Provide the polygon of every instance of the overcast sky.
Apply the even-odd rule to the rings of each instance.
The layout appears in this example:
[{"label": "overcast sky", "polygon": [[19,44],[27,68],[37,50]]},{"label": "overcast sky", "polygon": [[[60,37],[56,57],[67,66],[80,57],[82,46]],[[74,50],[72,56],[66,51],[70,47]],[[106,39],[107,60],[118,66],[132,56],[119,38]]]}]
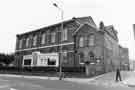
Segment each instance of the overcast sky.
[{"label": "overcast sky", "polygon": [[115,28],[118,32],[119,42],[122,46],[127,47],[129,48],[130,56],[131,59],[135,59],[135,40],[134,40],[132,24],[135,23],[135,1],[133,0],[0,0],[0,43],[1,41],[0,48],[0,52],[9,53],[14,52],[15,48],[16,34],[18,34],[33,30],[39,28],[56,23],[60,21],[60,11],[52,5],[52,2],[56,2],[57,1],[63,5],[64,11],[64,18],[65,20],[70,19],[73,17],[91,16],[94,20],[98,27],[100,21],[104,21],[105,25],[109,25],[113,24]]}]

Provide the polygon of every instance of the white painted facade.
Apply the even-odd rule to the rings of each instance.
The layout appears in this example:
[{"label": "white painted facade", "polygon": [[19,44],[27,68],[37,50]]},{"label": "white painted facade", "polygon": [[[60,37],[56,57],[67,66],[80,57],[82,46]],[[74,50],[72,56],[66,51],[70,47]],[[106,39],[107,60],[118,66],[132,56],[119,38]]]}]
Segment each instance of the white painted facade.
[{"label": "white painted facade", "polygon": [[[58,53],[48,53],[44,54],[40,54],[38,59],[37,62],[37,66],[53,66],[55,67],[59,66],[59,57]],[[54,65],[48,65],[48,59],[50,59],[50,61],[55,61],[57,63]]]},{"label": "white painted facade", "polygon": [[[54,66],[52,67],[58,67],[59,65],[59,54],[57,53],[45,53],[45,54],[37,52],[35,52],[30,55],[24,55],[23,58],[23,67],[32,66],[42,66],[47,67],[52,66],[50,67]],[[31,64],[29,65],[25,65],[26,60],[31,60]],[[49,65],[49,60],[51,62],[55,62],[55,64],[53,65]]]}]

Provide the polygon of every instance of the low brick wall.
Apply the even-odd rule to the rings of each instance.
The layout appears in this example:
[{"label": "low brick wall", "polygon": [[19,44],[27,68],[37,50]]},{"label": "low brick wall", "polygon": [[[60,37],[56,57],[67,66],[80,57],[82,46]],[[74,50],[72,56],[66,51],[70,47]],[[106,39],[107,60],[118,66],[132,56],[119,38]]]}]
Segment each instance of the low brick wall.
[{"label": "low brick wall", "polygon": [[[21,68],[13,67],[0,67],[0,74],[14,74],[25,75],[29,75],[44,76],[59,76],[59,68],[57,67],[25,67]],[[85,68],[83,67],[62,67],[62,73],[63,71],[65,75],[69,77],[84,77],[85,73]]]}]

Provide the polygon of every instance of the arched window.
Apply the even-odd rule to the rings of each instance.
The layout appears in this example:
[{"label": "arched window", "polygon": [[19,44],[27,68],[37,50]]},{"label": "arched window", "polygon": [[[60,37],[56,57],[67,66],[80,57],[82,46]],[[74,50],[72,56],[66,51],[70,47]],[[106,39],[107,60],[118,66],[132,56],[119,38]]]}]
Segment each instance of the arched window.
[{"label": "arched window", "polygon": [[23,40],[21,38],[19,41],[19,49],[23,47],[22,46]]},{"label": "arched window", "polygon": [[53,32],[51,34],[51,42],[54,43],[55,42],[56,34],[57,33]]},{"label": "arched window", "polygon": [[79,42],[79,46],[82,47],[84,46],[84,38],[82,37],[80,37]]},{"label": "arched window", "polygon": [[30,39],[29,36],[26,40],[26,47],[29,47],[29,43]]},{"label": "arched window", "polygon": [[89,46],[94,46],[94,37],[95,39],[94,35],[90,35],[89,38]]},{"label": "arched window", "polygon": [[41,44],[45,44],[46,42],[46,34],[44,32],[42,35]]},{"label": "arched window", "polygon": [[33,38],[33,46],[36,46],[37,44],[37,38],[36,34]]}]

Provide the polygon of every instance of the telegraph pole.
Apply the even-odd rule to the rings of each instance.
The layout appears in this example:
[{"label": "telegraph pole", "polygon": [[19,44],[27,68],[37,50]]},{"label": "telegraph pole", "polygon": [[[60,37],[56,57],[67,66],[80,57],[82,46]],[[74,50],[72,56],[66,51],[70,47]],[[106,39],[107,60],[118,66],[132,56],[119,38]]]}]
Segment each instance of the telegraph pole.
[{"label": "telegraph pole", "polygon": [[59,44],[60,48],[59,53],[60,56],[59,61],[59,80],[62,80],[62,63],[63,59],[62,50],[62,45],[60,45],[62,42],[63,34],[62,36],[63,28],[63,16],[64,12],[62,7],[60,7],[55,3],[53,3],[53,7],[54,6],[60,10],[61,12],[61,40],[60,38],[61,43]]}]

